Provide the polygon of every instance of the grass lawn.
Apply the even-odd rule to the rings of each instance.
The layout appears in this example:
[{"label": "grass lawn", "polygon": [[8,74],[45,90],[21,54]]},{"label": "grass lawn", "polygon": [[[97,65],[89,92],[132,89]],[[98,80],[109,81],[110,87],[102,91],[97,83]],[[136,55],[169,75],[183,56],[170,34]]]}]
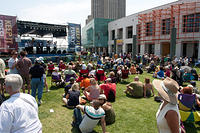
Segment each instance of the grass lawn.
[{"label": "grass lawn", "polygon": [[[160,103],[155,102],[153,97],[149,98],[143,98],[137,99],[128,97],[122,92],[125,88],[126,84],[133,81],[134,75],[130,75],[128,80],[124,80],[128,83],[117,84],[117,95],[116,102],[113,103],[113,107],[115,111],[116,115],[116,121],[114,124],[107,126],[107,132],[114,133],[157,133],[156,119],[155,117]],[[46,133],[71,133],[69,132],[77,133],[76,129],[72,129],[71,124],[72,120],[73,110],[67,108],[62,105],[64,105],[61,100],[61,96],[64,92],[63,88],[58,89],[50,85],[50,77],[47,77],[48,84],[51,91],[47,93],[43,93],[43,102],[39,109],[39,117],[42,123],[43,127],[43,132]],[[199,125],[187,124],[186,127],[186,131],[189,133],[195,133],[200,132],[200,128]],[[143,73],[143,75],[139,75],[141,81],[144,82],[144,78],[149,77],[153,81],[152,74]],[[95,132],[100,133],[102,132],[101,126],[97,126],[95,129]],[[196,86],[200,88],[200,84],[199,80]],[[54,113],[50,113],[50,109],[54,109]]]}]

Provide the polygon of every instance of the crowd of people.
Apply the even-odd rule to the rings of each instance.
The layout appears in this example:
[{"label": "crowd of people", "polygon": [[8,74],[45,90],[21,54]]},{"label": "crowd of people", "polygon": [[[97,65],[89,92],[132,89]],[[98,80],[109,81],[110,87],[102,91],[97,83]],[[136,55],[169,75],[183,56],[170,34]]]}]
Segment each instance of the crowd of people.
[{"label": "crowd of people", "polygon": [[[40,121],[38,118],[38,105],[42,105],[42,97],[44,86],[47,92],[49,91],[46,76],[51,76],[51,85],[55,84],[57,87],[64,88],[64,93],[62,96],[62,100],[66,107],[74,110],[72,126],[77,128],[84,133],[92,131],[99,121],[101,121],[102,132],[106,132],[106,125],[115,123],[115,112],[112,104],[116,99],[116,84],[127,81],[125,80],[129,78],[129,75],[134,75],[134,81],[130,83],[127,83],[124,93],[128,96],[135,98],[143,98],[155,96],[154,87],[158,92],[158,94],[161,99],[162,103],[156,115],[159,133],[176,132],[184,131],[184,128],[179,125],[181,125],[179,109],[185,110],[185,106],[179,107],[178,100],[183,102],[185,97],[192,97],[196,100],[186,110],[192,111],[194,104],[198,111],[200,103],[199,100],[200,96],[195,80],[199,80],[199,76],[193,66],[195,62],[192,58],[176,58],[178,57],[171,58],[168,56],[160,57],[152,54],[136,55],[132,61],[130,54],[124,54],[120,56],[116,55],[112,57],[104,56],[88,55],[89,62],[79,61],[71,61],[67,63],[60,60],[59,64],[54,64],[51,60],[46,66],[43,57],[36,58],[33,65],[30,59],[26,57],[26,51],[20,51],[20,57],[18,60],[18,53],[14,50],[8,62],[9,71],[5,75],[6,66],[3,60],[0,58],[0,73],[1,95],[4,99],[4,95],[5,89],[11,97],[8,100],[4,101],[0,107],[0,117],[4,119],[0,119],[0,131],[31,131],[40,132],[42,128]],[[32,109],[33,117],[29,118],[30,114],[23,114],[24,107],[20,106],[16,107],[20,103],[24,103]],[[145,70],[155,78],[151,83],[150,78],[145,78],[144,83],[140,81],[139,76],[143,74]],[[26,125],[26,122],[22,123],[24,118],[29,119],[33,118],[37,122],[28,124],[29,126],[22,127],[21,123]],[[16,117],[20,117],[18,124],[13,125],[13,120],[18,120]],[[4,129],[6,119],[9,119],[8,124],[6,129]],[[191,83],[186,87],[182,87],[184,82]],[[23,93],[19,93],[21,88],[22,88]],[[183,103],[183,105],[189,105],[189,103]],[[23,112],[18,112],[15,108],[16,108]],[[37,95],[38,103],[35,101]],[[15,101],[15,103],[11,103],[8,101]],[[26,90],[28,94],[24,94]],[[8,109],[12,107],[12,111]],[[18,113],[15,115],[11,114]]]}]

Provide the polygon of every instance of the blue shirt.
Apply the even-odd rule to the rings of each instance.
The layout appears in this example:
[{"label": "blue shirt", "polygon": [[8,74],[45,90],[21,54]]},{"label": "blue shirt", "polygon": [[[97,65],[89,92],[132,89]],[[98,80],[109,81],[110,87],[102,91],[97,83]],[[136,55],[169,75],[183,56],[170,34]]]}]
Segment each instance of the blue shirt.
[{"label": "blue shirt", "polygon": [[160,77],[164,77],[164,71],[161,70],[156,74]]}]

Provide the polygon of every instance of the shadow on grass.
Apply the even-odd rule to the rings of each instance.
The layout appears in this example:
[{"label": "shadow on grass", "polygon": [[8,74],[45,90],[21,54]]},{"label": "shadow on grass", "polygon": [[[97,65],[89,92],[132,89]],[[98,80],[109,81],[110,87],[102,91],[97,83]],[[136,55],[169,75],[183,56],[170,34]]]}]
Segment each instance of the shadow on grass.
[{"label": "shadow on grass", "polygon": [[198,133],[199,130],[200,132],[200,127],[198,127],[196,126],[200,124],[200,123],[196,124],[189,122],[185,122],[183,123],[185,128],[185,129],[187,133]]},{"label": "shadow on grass", "polygon": [[129,84],[130,82],[123,80],[119,83],[122,84]]},{"label": "shadow on grass", "polygon": [[[71,132],[74,133],[81,133],[81,132],[78,128],[74,127],[71,129]],[[93,130],[91,133],[99,133],[97,132]]]},{"label": "shadow on grass", "polygon": [[140,99],[144,97],[137,98],[139,97],[134,97],[129,94],[127,94],[125,95],[129,98]]},{"label": "shadow on grass", "polygon": [[59,86],[55,86],[53,85],[48,89],[53,90],[57,90],[61,88]]}]

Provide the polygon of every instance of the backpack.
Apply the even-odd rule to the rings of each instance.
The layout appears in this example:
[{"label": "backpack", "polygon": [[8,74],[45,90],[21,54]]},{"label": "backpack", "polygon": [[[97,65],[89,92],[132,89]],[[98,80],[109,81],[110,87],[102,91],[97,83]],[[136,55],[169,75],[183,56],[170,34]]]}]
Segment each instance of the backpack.
[{"label": "backpack", "polygon": [[108,96],[107,101],[110,102],[115,102],[115,95],[113,91],[111,89],[108,94]]}]

